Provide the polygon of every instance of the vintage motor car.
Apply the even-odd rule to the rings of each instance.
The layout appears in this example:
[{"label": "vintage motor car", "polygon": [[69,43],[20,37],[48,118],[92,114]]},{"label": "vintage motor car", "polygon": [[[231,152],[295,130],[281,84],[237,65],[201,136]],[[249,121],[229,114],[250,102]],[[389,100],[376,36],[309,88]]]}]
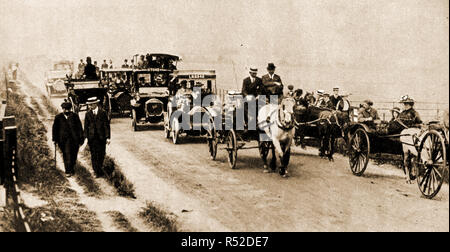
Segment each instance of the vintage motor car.
[{"label": "vintage motor car", "polygon": [[[163,122],[169,97],[169,89],[171,74],[176,68],[177,62],[181,59],[177,56],[168,54],[148,54],[145,56],[141,56],[138,60],[138,55],[134,55],[136,65],[131,66],[132,71],[131,78],[131,88],[132,98],[130,102],[132,111],[132,127],[134,131],[139,130],[141,126],[152,124],[157,124]],[[144,61],[140,60],[144,57]]]},{"label": "vintage motor car", "polygon": [[73,71],[73,62],[69,61],[58,61],[53,64],[53,68],[45,73],[45,84],[48,96],[52,97],[61,96],[66,96],[66,90],[64,82],[68,76],[72,75]]},{"label": "vintage motor car", "polygon": [[[215,113],[214,109],[217,101],[214,96],[208,96],[216,93],[216,77],[215,70],[175,70],[172,75],[171,96],[167,105],[167,112],[164,119],[164,126],[166,139],[172,137],[172,142],[177,145],[180,141],[180,136],[184,133],[188,136],[202,136],[206,134],[211,124]],[[186,89],[181,89],[181,83],[186,81]],[[205,99],[205,97],[209,97],[212,99]]]},{"label": "vintage motor car", "polygon": [[130,103],[133,98],[131,92],[132,87],[131,82],[132,73],[133,73],[132,69],[124,68],[117,69],[102,69],[100,72],[100,82],[103,87],[107,89],[107,93],[110,99],[111,111],[111,116],[128,116],[131,114],[132,108]]},{"label": "vintage motor car", "polygon": [[132,109],[132,126],[134,131],[138,130],[140,126],[147,124],[155,124],[163,121],[163,113],[165,110],[169,96],[169,78],[170,70],[162,69],[139,69],[133,70],[132,77],[132,95],[133,97],[130,102]]}]

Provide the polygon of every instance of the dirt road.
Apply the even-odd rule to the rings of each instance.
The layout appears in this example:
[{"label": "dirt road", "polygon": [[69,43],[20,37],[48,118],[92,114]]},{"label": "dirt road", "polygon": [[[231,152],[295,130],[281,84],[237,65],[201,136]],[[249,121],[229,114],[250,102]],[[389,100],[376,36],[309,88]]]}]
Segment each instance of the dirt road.
[{"label": "dirt road", "polygon": [[[129,178],[133,181],[138,189],[144,187],[148,191],[155,194],[171,194],[160,190],[150,183],[146,183],[146,176],[157,176],[181,191],[187,198],[180,198],[178,204],[192,205],[192,212],[200,211],[217,221],[227,229],[234,231],[449,231],[449,220],[448,185],[445,185],[435,200],[428,200],[421,197],[416,185],[408,185],[404,181],[402,172],[396,168],[386,165],[382,167],[370,164],[364,177],[355,177],[350,172],[347,159],[337,155],[335,163],[318,158],[316,149],[310,148],[306,151],[294,148],[289,168],[291,177],[285,180],[275,173],[269,174],[262,174],[262,163],[256,150],[243,150],[238,153],[237,170],[231,170],[228,165],[224,150],[220,150],[216,161],[210,160],[204,140],[197,138],[186,139],[181,145],[174,145],[164,137],[162,127],[151,127],[145,131],[135,132],[131,130],[130,118],[112,120],[112,142],[111,151],[125,169]],[[136,159],[145,166],[131,166]],[[188,204],[194,199],[198,204]],[[216,230],[213,225],[209,230]]]},{"label": "dirt road", "polygon": [[[432,200],[422,198],[416,184],[410,185],[405,183],[402,171],[389,165],[378,166],[370,163],[363,177],[354,177],[348,167],[348,160],[336,154],[335,163],[318,158],[316,149],[309,147],[307,151],[294,147],[289,168],[291,177],[283,179],[276,173],[266,174],[262,173],[262,162],[256,149],[239,151],[237,170],[231,170],[228,165],[224,150],[219,150],[216,162],[210,159],[204,140],[197,138],[183,139],[182,145],[174,145],[164,137],[162,127],[150,127],[144,131],[132,132],[130,118],[112,119],[112,143],[106,150],[118,162],[127,178],[133,183],[139,200],[154,202],[175,214],[182,230],[191,231],[394,231],[449,231],[449,194],[448,185],[444,185],[437,197]],[[60,100],[54,100],[55,105],[59,105]]]}]

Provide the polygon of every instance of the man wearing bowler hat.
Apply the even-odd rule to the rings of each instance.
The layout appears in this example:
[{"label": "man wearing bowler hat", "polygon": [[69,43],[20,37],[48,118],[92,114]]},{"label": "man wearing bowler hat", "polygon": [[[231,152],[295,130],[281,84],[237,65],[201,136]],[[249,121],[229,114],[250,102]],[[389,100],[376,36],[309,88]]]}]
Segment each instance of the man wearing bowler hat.
[{"label": "man wearing bowler hat", "polygon": [[106,144],[110,144],[110,125],[109,120],[107,114],[103,109],[98,106],[99,101],[96,97],[92,97],[88,99],[87,103],[89,107],[89,110],[86,114],[85,118],[84,133],[85,138],[87,138],[89,147],[91,154],[91,159],[94,172],[97,178],[103,176],[103,163],[105,155],[106,149]]},{"label": "man wearing bowler hat", "polygon": [[268,74],[262,76],[262,82],[267,96],[268,95],[275,95],[282,96],[283,94],[283,86],[282,81],[279,75],[275,74],[275,71],[276,67],[273,63],[269,63],[267,67]]},{"label": "man wearing bowler hat", "polygon": [[71,112],[72,104],[66,101],[61,104],[62,110],[64,111],[56,116],[53,124],[52,131],[52,140],[60,149],[62,151],[66,176],[68,177],[72,176],[75,172],[74,167],[76,163],[79,147],[84,143],[84,139],[82,125],[79,116],[75,113]]}]

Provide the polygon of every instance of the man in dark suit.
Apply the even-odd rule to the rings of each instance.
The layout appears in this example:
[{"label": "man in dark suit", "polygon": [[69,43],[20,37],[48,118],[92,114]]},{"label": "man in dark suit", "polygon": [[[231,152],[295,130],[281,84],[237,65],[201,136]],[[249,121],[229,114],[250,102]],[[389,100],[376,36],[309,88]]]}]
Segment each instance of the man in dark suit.
[{"label": "man in dark suit", "polygon": [[257,68],[251,67],[250,66],[249,74],[251,75],[243,80],[242,90],[242,94],[244,98],[248,95],[252,95],[255,97],[263,93],[264,87],[263,89],[262,80],[258,77],[257,76]]},{"label": "man in dark suit", "polygon": [[279,97],[283,95],[283,86],[282,81],[279,75],[275,74],[275,70],[276,68],[274,64],[273,63],[269,63],[267,68],[268,74],[262,76],[262,81],[265,91],[266,95],[278,95]]},{"label": "man in dark suit", "polygon": [[80,119],[78,115],[70,111],[72,107],[71,103],[64,101],[61,106],[63,109],[63,113],[58,114],[55,118],[54,123],[52,129],[52,139],[54,143],[58,145],[63,154],[64,163],[66,176],[70,177],[75,173],[74,168],[75,164],[76,164],[79,147],[84,143],[84,139],[82,125]]},{"label": "man in dark suit", "polygon": [[330,96],[330,108],[334,110],[338,109],[337,108],[338,103],[343,100],[341,96],[339,94],[339,87],[334,87],[333,90],[333,95]]},{"label": "man in dark suit", "polygon": [[97,178],[103,176],[103,163],[105,155],[106,149],[106,144],[110,144],[110,125],[109,120],[107,114],[103,109],[98,106],[99,100],[95,97],[89,98],[87,103],[89,107],[89,111],[86,113],[85,120],[85,138],[87,138],[91,154],[91,159],[94,172]]},{"label": "man in dark suit", "polygon": [[[262,81],[257,75],[257,68],[253,67],[250,67],[249,72],[250,76],[244,79],[241,92],[246,101],[251,103],[244,103],[244,127],[246,131],[249,125],[256,125],[254,121],[256,120],[257,112],[256,103],[252,103],[258,95],[264,94],[264,90],[263,86]],[[249,114],[249,112],[250,111],[253,113]]]},{"label": "man in dark suit", "polygon": [[97,75],[97,71],[96,67],[92,64],[91,57],[87,57],[86,61],[87,63],[84,69],[84,74],[86,79],[89,80],[94,80],[98,79]]}]

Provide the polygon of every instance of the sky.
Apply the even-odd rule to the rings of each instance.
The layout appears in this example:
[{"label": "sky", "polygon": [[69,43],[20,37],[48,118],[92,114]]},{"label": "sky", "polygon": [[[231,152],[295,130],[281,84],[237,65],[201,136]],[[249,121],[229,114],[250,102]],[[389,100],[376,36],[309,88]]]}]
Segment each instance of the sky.
[{"label": "sky", "polygon": [[[45,55],[51,58],[69,58],[76,60],[90,56],[99,60],[112,58],[116,62],[137,53],[164,52],[181,55],[186,62],[204,59],[219,59],[233,61],[239,70],[239,79],[247,66],[255,65],[263,70],[269,61],[281,66],[298,67],[302,76],[291,76],[295,70],[284,71],[280,66],[280,72],[285,74],[288,80],[305,82],[307,86],[316,81],[325,83],[326,88],[331,87],[335,75],[338,82],[364,81],[379,83],[376,88],[392,88],[393,83],[399,83],[399,93],[408,91],[408,83],[414,83],[417,95],[434,96],[438,100],[448,99],[449,78],[449,24],[448,20],[449,0],[266,0],[135,0],[131,1],[101,0],[94,1],[78,0],[0,0],[0,55],[4,58],[21,58],[37,55]],[[430,87],[436,91],[430,92]]]}]

